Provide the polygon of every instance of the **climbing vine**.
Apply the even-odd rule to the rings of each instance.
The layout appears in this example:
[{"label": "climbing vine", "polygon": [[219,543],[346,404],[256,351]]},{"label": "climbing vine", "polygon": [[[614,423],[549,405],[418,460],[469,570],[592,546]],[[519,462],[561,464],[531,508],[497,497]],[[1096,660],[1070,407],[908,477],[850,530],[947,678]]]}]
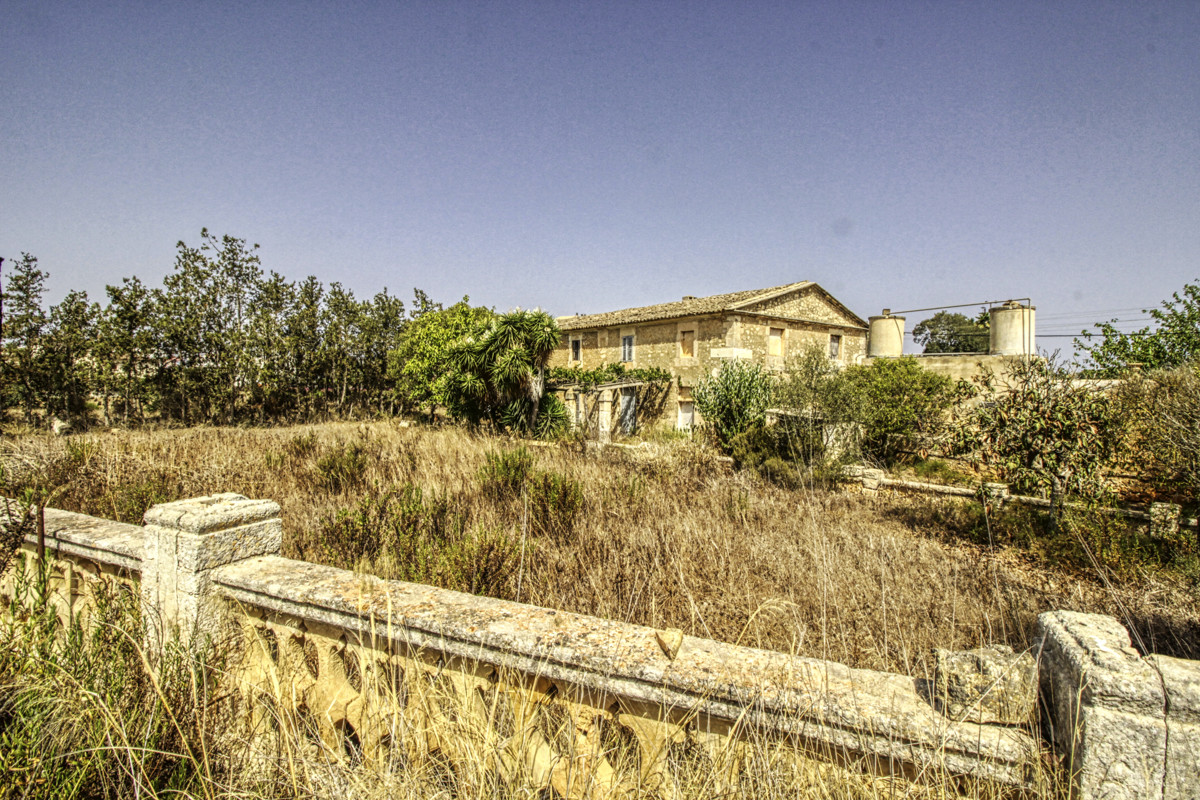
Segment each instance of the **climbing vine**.
[{"label": "climbing vine", "polygon": [[591,391],[598,385],[622,382],[640,382],[658,385],[665,385],[673,379],[666,369],[656,367],[642,368],[626,368],[622,363],[611,363],[595,369],[587,370],[576,367],[557,367],[550,370],[549,383],[556,387],[573,385],[585,392]]}]

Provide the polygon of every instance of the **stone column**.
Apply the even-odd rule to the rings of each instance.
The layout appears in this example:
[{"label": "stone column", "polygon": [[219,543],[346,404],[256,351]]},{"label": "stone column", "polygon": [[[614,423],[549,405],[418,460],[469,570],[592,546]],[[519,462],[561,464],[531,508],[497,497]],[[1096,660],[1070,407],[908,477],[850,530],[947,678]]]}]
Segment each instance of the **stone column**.
[{"label": "stone column", "polygon": [[1008,485],[1004,483],[990,482],[986,482],[982,484],[982,491],[985,497],[992,501],[1002,504],[1010,495],[1010,490]]},{"label": "stone column", "polygon": [[1009,485],[995,482],[985,482],[982,486],[982,493],[985,504],[992,509],[998,510],[1006,503],[1010,495]]},{"label": "stone column", "polygon": [[599,395],[598,410],[598,441],[602,443],[607,443],[611,441],[612,407],[613,390],[605,389],[600,391]]},{"label": "stone column", "polygon": [[209,575],[216,568],[248,558],[279,553],[282,532],[279,504],[268,500],[252,500],[237,494],[227,493],[152,506],[145,514],[145,549],[141,585],[144,624],[148,640],[152,647],[174,637],[185,643],[203,643],[204,638],[214,636],[220,631],[221,609],[211,590]]}]

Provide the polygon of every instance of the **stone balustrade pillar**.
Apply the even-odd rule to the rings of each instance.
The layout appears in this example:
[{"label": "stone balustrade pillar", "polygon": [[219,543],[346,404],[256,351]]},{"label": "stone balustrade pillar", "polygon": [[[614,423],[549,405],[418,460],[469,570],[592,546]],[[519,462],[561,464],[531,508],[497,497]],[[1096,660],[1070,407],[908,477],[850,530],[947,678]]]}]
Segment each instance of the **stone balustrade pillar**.
[{"label": "stone balustrade pillar", "polygon": [[221,612],[218,600],[211,590],[210,573],[218,567],[260,555],[279,554],[282,532],[279,504],[268,500],[252,500],[237,494],[227,493],[155,505],[144,516],[145,549],[141,583],[143,614],[147,637],[152,647],[174,637],[185,643],[200,643],[220,632]]},{"label": "stone balustrade pillar", "polygon": [[1189,800],[1200,795],[1200,663],[1158,655],[1143,656],[1133,648],[1127,631],[1115,618],[1094,614],[1060,611],[1040,614],[1033,649],[1038,658],[1042,695],[1050,739],[1069,765],[1075,790],[1072,796],[1085,800]]},{"label": "stone balustrade pillar", "polygon": [[1181,506],[1173,503],[1159,502],[1153,502],[1150,507],[1150,534],[1152,538],[1167,541],[1173,541],[1178,537],[1182,512]]}]

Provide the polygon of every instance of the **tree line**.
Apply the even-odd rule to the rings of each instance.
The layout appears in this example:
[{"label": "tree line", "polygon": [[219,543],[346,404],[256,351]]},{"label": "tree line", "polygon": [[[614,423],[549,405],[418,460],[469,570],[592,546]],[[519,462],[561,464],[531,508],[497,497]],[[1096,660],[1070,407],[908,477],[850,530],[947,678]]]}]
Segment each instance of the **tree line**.
[{"label": "tree line", "polygon": [[327,286],[311,275],[298,283],[263,270],[257,246],[231,235],[217,236],[203,228],[197,247],[178,241],[174,268],[155,289],[133,276],[106,287],[106,303],[91,301],[85,292],[75,290],[47,310],[44,306],[46,273],[32,254],[23,253],[6,272],[0,333],[0,414],[17,413],[31,425],[60,419],[81,425],[98,416],[105,424],[134,424],[153,420],[187,425],[292,422],[445,408],[470,423],[492,422],[533,429],[540,411],[565,420],[565,412],[545,399],[545,361],[560,339],[556,323],[544,312],[519,311],[503,314],[471,305],[467,297],[446,309],[417,288],[410,307],[386,289],[364,300],[336,281]]}]

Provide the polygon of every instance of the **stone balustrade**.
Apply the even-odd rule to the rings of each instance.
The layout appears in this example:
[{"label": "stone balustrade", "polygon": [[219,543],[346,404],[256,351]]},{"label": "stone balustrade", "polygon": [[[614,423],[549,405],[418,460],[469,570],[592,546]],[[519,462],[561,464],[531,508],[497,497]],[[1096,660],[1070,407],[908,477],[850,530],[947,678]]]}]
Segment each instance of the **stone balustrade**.
[{"label": "stone balustrade", "polygon": [[[287,725],[308,732],[317,743],[350,758],[408,761],[417,753],[440,753],[444,759],[488,757],[501,774],[519,773],[564,797],[612,797],[647,788],[666,797],[679,796],[678,776],[688,763],[734,785],[756,769],[777,769],[752,754],[769,740],[775,752],[849,762],[913,777],[938,771],[1028,787],[1039,773],[1043,747],[1032,726],[975,722],[970,712],[946,716],[928,681],[687,636],[625,623],[373,577],[279,557],[279,506],[230,494],[155,506],[141,528],[48,509],[46,515],[47,565],[64,619],[85,613],[88,581],[111,578],[139,585],[150,642],[166,634],[193,643],[220,641],[238,655],[226,679],[241,699],[239,716],[256,735],[268,738]],[[1142,741],[1127,738],[1096,746],[1111,709],[1086,690],[1102,673],[1076,665],[1099,639],[1057,637],[1056,616],[1043,614],[1042,685],[1054,745],[1071,754],[1083,797],[1118,797],[1090,776]],[[1148,782],[1136,792],[1144,798],[1175,798],[1198,785],[1192,756],[1165,732],[1195,723],[1192,707],[1180,699],[1173,729],[1162,712],[1162,747],[1143,758]],[[1181,674],[1164,696],[1190,691],[1196,664],[1122,652],[1135,682],[1146,672]],[[15,579],[11,570],[0,591],[12,598]],[[27,564],[34,558],[33,536],[21,553]],[[1154,717],[1153,702],[1135,713]]]}]

